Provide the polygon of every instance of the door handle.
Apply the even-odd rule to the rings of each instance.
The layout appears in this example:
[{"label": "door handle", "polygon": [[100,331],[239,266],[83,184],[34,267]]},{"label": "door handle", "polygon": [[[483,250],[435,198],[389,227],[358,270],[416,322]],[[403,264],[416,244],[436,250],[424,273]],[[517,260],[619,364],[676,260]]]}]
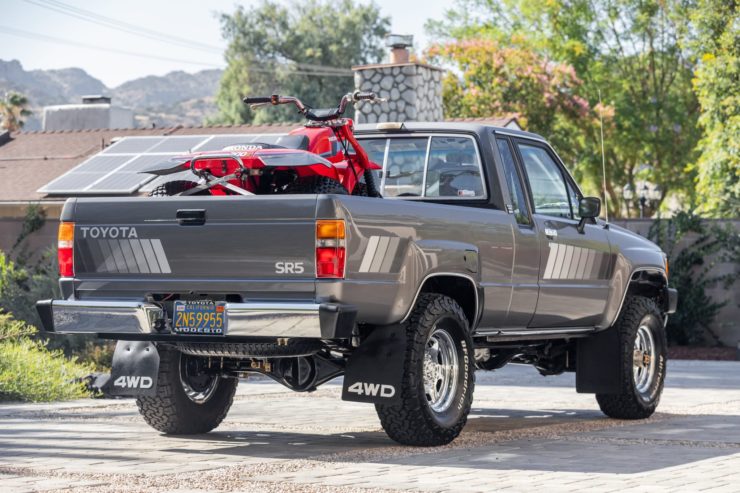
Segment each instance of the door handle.
[{"label": "door handle", "polygon": [[180,225],[204,225],[206,221],[206,211],[203,209],[179,209],[176,213],[176,219]]},{"label": "door handle", "polygon": [[556,229],[552,228],[545,228],[544,233],[545,231],[545,236],[549,238],[549,239],[553,239],[557,238],[558,234]]}]

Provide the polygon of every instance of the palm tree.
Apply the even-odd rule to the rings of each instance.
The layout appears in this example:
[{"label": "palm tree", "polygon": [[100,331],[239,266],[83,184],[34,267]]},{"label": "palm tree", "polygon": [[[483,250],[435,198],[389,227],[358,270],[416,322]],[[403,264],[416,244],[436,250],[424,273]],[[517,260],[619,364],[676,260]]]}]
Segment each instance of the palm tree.
[{"label": "palm tree", "polygon": [[18,131],[23,127],[24,123],[23,118],[30,116],[32,112],[27,109],[29,102],[27,97],[17,92],[7,92],[2,100],[0,98],[0,129],[4,129],[10,131]]}]

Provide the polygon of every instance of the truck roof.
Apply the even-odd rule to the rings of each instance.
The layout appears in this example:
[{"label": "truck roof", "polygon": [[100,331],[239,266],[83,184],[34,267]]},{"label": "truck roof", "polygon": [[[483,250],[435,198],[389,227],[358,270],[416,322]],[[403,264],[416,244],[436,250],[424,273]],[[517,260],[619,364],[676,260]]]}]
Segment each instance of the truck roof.
[{"label": "truck roof", "polygon": [[397,134],[406,131],[410,133],[427,131],[434,132],[459,132],[483,134],[491,130],[497,132],[511,134],[544,141],[545,138],[535,133],[508,128],[471,122],[402,122],[403,128],[398,130],[394,129],[378,129],[378,124],[357,124],[355,130],[359,134]]}]

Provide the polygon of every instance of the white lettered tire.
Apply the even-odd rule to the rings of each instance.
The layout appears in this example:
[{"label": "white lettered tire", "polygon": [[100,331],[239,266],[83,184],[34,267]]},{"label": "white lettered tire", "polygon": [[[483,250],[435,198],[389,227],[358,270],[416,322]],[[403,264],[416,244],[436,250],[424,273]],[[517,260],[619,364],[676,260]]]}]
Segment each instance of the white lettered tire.
[{"label": "white lettered tire", "polygon": [[400,403],[391,405],[376,404],[376,409],[382,425],[389,437],[401,444],[419,446],[436,446],[450,443],[460,434],[467,420],[473,398],[474,382],[474,365],[473,350],[468,321],[460,305],[448,296],[431,293],[425,293],[420,296],[416,306],[405,325],[407,340],[403,377],[400,390]]}]

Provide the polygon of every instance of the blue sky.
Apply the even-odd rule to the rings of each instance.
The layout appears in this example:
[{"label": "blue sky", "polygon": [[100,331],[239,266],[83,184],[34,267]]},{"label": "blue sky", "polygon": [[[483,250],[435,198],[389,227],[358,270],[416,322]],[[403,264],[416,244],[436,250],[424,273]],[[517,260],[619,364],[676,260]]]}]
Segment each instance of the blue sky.
[{"label": "blue sky", "polygon": [[[131,79],[147,75],[161,75],[174,70],[194,71],[225,66],[220,53],[211,50],[180,46],[142,37],[68,16],[40,6],[41,0],[2,0],[0,22],[0,60],[18,59],[27,70],[73,67],[82,68],[111,87]],[[83,9],[133,25],[195,41],[213,48],[223,48],[225,44],[221,37],[217,13],[233,11],[235,5],[250,5],[259,3],[255,0],[210,0],[206,1],[186,0],[139,0],[111,1],[56,0],[64,4]],[[392,16],[392,32],[414,35],[415,47],[422,48],[429,42],[422,27],[428,18],[439,18],[451,4],[451,0],[428,0],[420,1],[376,0],[384,15]],[[56,39],[74,41],[77,45],[60,44]],[[155,58],[143,58],[128,53],[143,53]],[[116,51],[99,51],[94,46]]]}]

